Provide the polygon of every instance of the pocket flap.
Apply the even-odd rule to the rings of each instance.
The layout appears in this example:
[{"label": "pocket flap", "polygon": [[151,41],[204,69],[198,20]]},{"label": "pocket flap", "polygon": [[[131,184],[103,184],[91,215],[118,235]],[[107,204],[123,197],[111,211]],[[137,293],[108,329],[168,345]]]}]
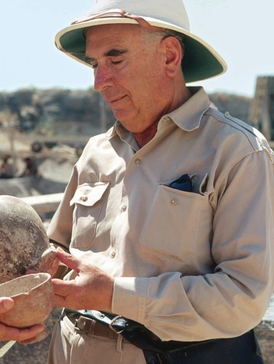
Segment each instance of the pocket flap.
[{"label": "pocket flap", "polygon": [[78,187],[73,198],[72,198],[70,202],[70,207],[74,204],[79,204],[85,206],[92,206],[101,199],[109,184],[109,182],[97,182],[93,183],[86,183],[82,185],[78,186]]}]

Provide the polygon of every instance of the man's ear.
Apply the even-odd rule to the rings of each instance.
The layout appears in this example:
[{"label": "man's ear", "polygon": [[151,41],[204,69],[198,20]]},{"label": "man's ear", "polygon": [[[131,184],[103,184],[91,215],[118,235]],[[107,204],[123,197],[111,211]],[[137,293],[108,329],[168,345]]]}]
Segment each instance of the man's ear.
[{"label": "man's ear", "polygon": [[182,48],[180,42],[176,38],[172,36],[169,36],[162,39],[162,46],[164,47],[165,55],[166,71],[166,75],[169,77],[174,77],[174,75],[178,72],[178,68],[181,72],[181,64],[183,55]]}]

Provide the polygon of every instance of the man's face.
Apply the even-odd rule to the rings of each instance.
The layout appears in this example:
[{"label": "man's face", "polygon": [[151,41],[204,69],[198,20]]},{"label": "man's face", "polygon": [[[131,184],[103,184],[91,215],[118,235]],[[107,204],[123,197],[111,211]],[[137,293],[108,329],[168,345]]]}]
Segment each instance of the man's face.
[{"label": "man's face", "polygon": [[164,69],[165,60],[164,53],[161,48],[161,39],[157,37],[152,43],[147,41],[141,29],[138,25],[119,25],[105,25],[93,27],[88,30],[86,36],[86,56],[93,67],[94,71],[94,88],[101,93],[113,112],[115,117],[130,131],[136,134],[145,132],[147,129],[156,127],[157,123],[162,115],[167,112],[168,105],[166,94],[168,94],[166,87],[166,77]]}]

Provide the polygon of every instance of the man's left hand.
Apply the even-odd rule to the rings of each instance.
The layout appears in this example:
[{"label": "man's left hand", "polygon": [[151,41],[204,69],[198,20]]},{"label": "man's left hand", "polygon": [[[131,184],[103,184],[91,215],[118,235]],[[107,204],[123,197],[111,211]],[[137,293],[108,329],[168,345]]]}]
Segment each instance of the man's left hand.
[{"label": "man's left hand", "polygon": [[66,281],[55,279],[52,280],[55,296],[55,305],[76,310],[83,309],[90,309],[107,311],[111,311],[112,291],[113,293],[114,278],[95,266],[84,263],[79,259],[67,253],[60,249],[57,249],[57,255],[59,260],[77,273],[75,279]]}]

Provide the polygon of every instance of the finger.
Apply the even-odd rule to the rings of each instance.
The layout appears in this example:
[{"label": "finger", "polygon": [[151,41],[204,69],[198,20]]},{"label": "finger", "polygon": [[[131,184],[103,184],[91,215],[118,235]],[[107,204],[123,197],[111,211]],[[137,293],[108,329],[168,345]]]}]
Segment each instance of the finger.
[{"label": "finger", "polygon": [[23,341],[28,340],[36,336],[44,330],[44,326],[42,325],[36,325],[26,329],[21,329],[10,327],[5,326],[0,323],[0,340],[5,341],[13,340],[18,341]]},{"label": "finger", "polygon": [[39,342],[43,340],[48,336],[49,332],[50,331],[46,328],[44,328],[44,330],[34,337],[32,337],[29,339],[22,341],[20,341],[20,344],[25,344],[23,345],[30,344],[31,344]]},{"label": "finger", "polygon": [[26,274],[35,274],[40,273],[34,270],[28,270],[27,269]]},{"label": "finger", "polygon": [[11,298],[7,297],[8,298],[5,297],[1,298],[0,299],[0,313],[4,313],[9,310],[13,308],[14,304],[14,302]]},{"label": "finger", "polygon": [[30,339],[35,337],[45,330],[45,326],[41,325],[36,325],[29,328],[21,330],[19,330],[19,339],[18,337],[17,341],[23,341],[30,340]]},{"label": "finger", "polygon": [[81,271],[80,270],[79,268],[82,262],[75,257],[70,254],[67,253],[63,250],[59,248],[57,250],[57,256],[60,261],[66,265],[71,269],[77,272]]}]

